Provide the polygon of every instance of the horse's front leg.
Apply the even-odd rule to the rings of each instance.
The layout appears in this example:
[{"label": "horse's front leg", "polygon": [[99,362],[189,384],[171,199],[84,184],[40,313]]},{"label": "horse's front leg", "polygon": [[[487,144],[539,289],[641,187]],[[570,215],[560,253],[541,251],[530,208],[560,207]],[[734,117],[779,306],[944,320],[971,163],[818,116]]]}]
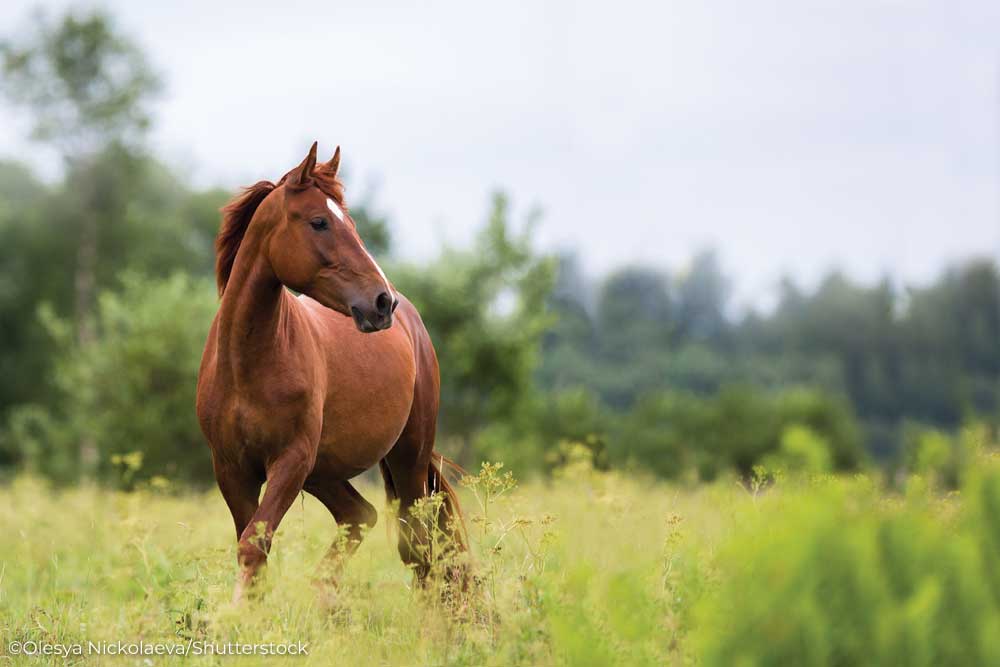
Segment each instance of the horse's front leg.
[{"label": "horse's front leg", "polygon": [[315,461],[316,448],[304,443],[288,447],[267,468],[267,487],[257,510],[239,538],[238,559],[241,570],[234,594],[234,602],[238,602],[251,584],[260,567],[265,564],[273,536],[284,516],[302,489]]}]

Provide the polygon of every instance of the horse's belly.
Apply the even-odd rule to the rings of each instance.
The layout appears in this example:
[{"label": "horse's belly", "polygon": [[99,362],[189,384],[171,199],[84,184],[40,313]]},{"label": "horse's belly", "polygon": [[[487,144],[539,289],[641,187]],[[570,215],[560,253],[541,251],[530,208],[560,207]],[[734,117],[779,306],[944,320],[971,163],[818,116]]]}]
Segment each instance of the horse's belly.
[{"label": "horse's belly", "polygon": [[386,345],[381,348],[381,364],[358,363],[357,359],[337,369],[333,376],[342,380],[330,388],[324,411],[322,432],[317,459],[317,468],[344,478],[353,476],[376,465],[393,447],[408,421],[413,404],[415,371],[412,353],[407,343],[405,347],[401,345]]},{"label": "horse's belly", "polygon": [[317,456],[315,471],[322,475],[345,479],[353,477],[376,465],[391,450],[405,427],[409,414],[409,407],[405,411],[394,405],[388,405],[382,415],[366,410],[366,416],[325,425]]}]

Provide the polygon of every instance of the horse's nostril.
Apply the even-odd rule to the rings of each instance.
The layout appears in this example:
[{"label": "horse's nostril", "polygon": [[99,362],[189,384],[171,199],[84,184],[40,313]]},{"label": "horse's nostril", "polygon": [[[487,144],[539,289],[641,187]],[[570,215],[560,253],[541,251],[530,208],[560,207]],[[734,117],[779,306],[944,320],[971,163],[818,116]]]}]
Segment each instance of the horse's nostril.
[{"label": "horse's nostril", "polygon": [[393,299],[384,291],[377,296],[375,303],[377,313],[384,317],[392,313],[392,303]]}]

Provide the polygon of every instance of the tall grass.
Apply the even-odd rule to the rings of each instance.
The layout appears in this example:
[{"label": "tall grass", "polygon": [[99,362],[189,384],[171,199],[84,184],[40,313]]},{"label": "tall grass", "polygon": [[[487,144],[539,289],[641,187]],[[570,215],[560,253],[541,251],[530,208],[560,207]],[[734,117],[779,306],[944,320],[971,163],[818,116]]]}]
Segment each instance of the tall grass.
[{"label": "tall grass", "polygon": [[[340,575],[339,587],[319,584],[323,554],[338,532],[325,509],[307,495],[287,515],[275,539],[267,569],[254,595],[236,607],[229,602],[236,574],[234,533],[228,512],[217,492],[175,492],[162,483],[127,493],[82,487],[58,490],[27,476],[0,490],[0,529],[5,547],[0,554],[0,659],[7,664],[45,664],[38,659],[4,654],[9,641],[48,642],[304,642],[309,656],[270,658],[268,664],[377,665],[573,665],[984,664],[997,656],[1000,537],[1000,473],[974,474],[961,494],[943,494],[922,480],[911,480],[907,494],[889,494],[870,478],[763,479],[748,487],[731,479],[685,488],[595,470],[575,458],[551,482],[519,485],[498,466],[486,466],[461,486],[467,515],[474,585],[449,597],[437,586],[420,588],[400,562],[386,512]],[[120,657],[115,664],[258,664],[260,657],[190,656]],[[365,486],[363,495],[381,505],[381,490]]]}]

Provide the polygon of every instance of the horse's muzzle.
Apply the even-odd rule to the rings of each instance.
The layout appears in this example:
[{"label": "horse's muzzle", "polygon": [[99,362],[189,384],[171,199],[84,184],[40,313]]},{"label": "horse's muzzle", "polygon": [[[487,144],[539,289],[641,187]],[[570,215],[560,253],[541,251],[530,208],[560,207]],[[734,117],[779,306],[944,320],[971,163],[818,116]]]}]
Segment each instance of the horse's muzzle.
[{"label": "horse's muzzle", "polygon": [[393,319],[391,311],[386,314],[381,314],[373,311],[365,314],[360,308],[352,305],[351,310],[352,317],[358,330],[364,333],[372,333],[390,328],[392,324]]}]

